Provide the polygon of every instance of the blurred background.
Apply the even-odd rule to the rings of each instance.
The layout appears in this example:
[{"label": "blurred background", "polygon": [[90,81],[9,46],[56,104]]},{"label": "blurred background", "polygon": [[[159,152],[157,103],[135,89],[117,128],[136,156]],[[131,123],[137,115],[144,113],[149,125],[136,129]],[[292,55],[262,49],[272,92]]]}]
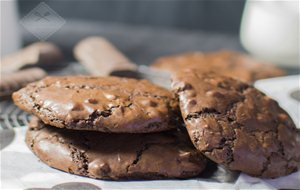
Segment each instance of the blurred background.
[{"label": "blurred background", "polygon": [[[39,40],[53,41],[61,47],[71,59],[73,46],[82,38],[92,35],[102,35],[111,41],[132,60],[138,63],[148,64],[159,56],[187,51],[209,51],[223,49],[231,49],[241,51],[246,51],[259,58],[279,64],[284,67],[299,66],[299,0],[276,0],[272,1],[254,0],[163,0],[150,1],[146,0],[89,0],[85,1],[81,0],[68,1],[48,0],[11,0],[9,1],[1,1],[1,8],[2,22],[1,33],[8,33],[7,36],[22,36],[13,38],[23,45]],[[42,39],[38,35],[50,29],[37,28],[31,29],[26,28],[29,24],[24,21],[41,2],[62,18],[63,23],[51,24],[54,28],[52,33]],[[16,50],[10,37],[1,37],[2,41],[1,46],[8,43],[4,49],[8,51],[1,54],[6,54]],[[50,15],[37,15],[41,20]],[[12,11],[16,11],[16,20],[12,14]],[[12,32],[5,32],[6,28],[11,28]],[[13,34],[20,30],[20,34]],[[12,47],[10,51],[8,45]]]},{"label": "blurred background", "polygon": [[[72,48],[79,40],[87,36],[94,35],[101,35],[107,38],[111,41],[123,52],[134,61],[139,63],[148,64],[159,56],[186,51],[198,50],[207,51],[215,50],[225,48],[242,50],[238,39],[239,29],[245,2],[244,0],[209,1],[201,0],[157,0],[153,1],[143,0],[130,0],[126,1],[118,0],[91,0],[85,1],[81,0],[69,1],[48,0],[44,1],[36,0],[15,0],[18,14],[18,21],[27,16],[39,3],[44,2],[60,16],[66,21],[61,28],[45,40],[49,41],[53,41],[65,50],[65,52],[71,55]],[[27,44],[40,39],[38,39],[21,24],[20,26],[22,39],[22,44]]]},{"label": "blurred background", "polygon": [[19,0],[19,11],[21,17],[25,16],[34,7],[40,2],[44,2],[57,12],[65,19],[71,19],[91,21],[102,21],[116,23],[120,23],[141,26],[162,27],[167,28],[193,30],[197,29],[209,32],[215,32],[233,34],[238,35],[240,23],[245,1],[243,0],[228,0],[224,1],[216,0],[209,1],[197,0],[156,0],[152,1],[146,0],[129,0],[125,1],[119,0],[103,0],[97,1],[93,0],[81,1],[76,0],[71,3],[68,1],[37,1]]}]

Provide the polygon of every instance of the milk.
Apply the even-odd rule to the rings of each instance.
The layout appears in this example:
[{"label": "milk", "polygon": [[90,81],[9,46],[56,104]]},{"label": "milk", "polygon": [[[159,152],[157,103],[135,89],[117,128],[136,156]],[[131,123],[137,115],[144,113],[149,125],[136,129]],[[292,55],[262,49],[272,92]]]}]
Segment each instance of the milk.
[{"label": "milk", "polygon": [[6,55],[14,52],[20,48],[21,46],[21,38],[20,25],[18,21],[17,6],[16,1],[14,0],[4,1],[0,0],[1,6],[1,40],[0,38],[1,46],[1,58]]},{"label": "milk", "polygon": [[269,61],[279,65],[290,67],[299,67],[299,43],[300,45],[299,37],[300,25],[299,0],[289,0],[291,1],[284,0],[278,1],[274,0],[270,1],[248,0],[246,3],[241,24],[240,35],[241,43],[247,51],[258,58]]}]

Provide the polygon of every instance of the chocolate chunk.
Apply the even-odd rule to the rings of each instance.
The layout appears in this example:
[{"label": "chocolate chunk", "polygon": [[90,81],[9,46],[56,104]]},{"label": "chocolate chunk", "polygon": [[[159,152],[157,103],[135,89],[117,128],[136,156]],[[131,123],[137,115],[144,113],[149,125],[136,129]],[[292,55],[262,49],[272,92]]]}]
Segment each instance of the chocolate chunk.
[{"label": "chocolate chunk", "polygon": [[241,171],[254,176],[260,176],[269,178],[273,178],[286,175],[296,171],[300,168],[300,134],[295,125],[287,113],[279,107],[278,103],[267,96],[250,85],[231,78],[212,73],[200,73],[194,70],[188,70],[177,73],[173,78],[173,82],[172,87],[179,97],[181,112],[185,122],[189,134],[196,148],[206,155],[210,159],[231,169]]},{"label": "chocolate chunk", "polygon": [[178,104],[172,93],[145,80],[138,80],[125,78],[111,77],[70,76],[64,77],[48,77],[38,82],[33,83],[13,94],[13,98],[16,105],[22,109],[35,115],[41,119],[44,123],[62,128],[66,127],[68,128],[82,130],[92,130],[110,132],[145,133],[150,132],[167,130],[174,126],[169,124],[177,121],[179,111]]},{"label": "chocolate chunk", "polygon": [[194,148],[185,131],[172,130],[167,132],[146,134],[127,134],[105,133],[90,131],[85,131],[79,132],[74,130],[64,129],[44,125],[41,121],[34,119],[29,124],[34,126],[29,128],[26,134],[26,142],[29,148],[44,162],[50,166],[70,173],[94,178],[118,180],[119,179],[153,179],[176,178],[185,178],[197,176],[204,170],[206,163],[206,159]]},{"label": "chocolate chunk", "polygon": [[46,76],[46,72],[43,70],[39,68],[29,68],[31,69],[26,69],[9,74],[4,74],[1,76],[0,85],[0,97],[7,97],[11,95],[14,91],[16,91],[25,86],[29,83],[39,80],[45,77]]},{"label": "chocolate chunk", "polygon": [[237,52],[231,51],[224,51],[220,51],[209,53],[195,52],[185,53],[181,54],[162,57],[156,60],[151,66],[156,69],[169,71],[175,73],[184,69],[189,68],[196,69],[202,72],[212,71],[227,76],[231,77],[236,78],[243,81],[252,83],[259,79],[281,76],[285,74],[285,72],[271,64],[259,61],[252,58],[246,55]]},{"label": "chocolate chunk", "polygon": [[59,48],[53,44],[48,42],[38,42],[30,45],[13,54],[7,56],[2,59],[1,60],[1,73],[12,73],[24,68],[33,67],[40,67],[44,69],[52,68],[57,66],[60,65],[63,59],[63,55]]}]

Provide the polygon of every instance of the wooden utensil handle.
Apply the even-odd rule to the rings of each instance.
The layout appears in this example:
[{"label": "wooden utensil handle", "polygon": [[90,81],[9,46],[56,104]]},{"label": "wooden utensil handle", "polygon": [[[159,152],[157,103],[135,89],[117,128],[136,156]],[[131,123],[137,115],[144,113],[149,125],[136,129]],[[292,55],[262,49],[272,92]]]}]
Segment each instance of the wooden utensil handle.
[{"label": "wooden utensil handle", "polygon": [[93,75],[103,76],[107,76],[114,72],[121,71],[135,71],[138,66],[133,63],[122,53],[113,45],[105,39],[101,37],[90,37],[81,41],[75,46],[74,51],[75,56],[79,62],[83,64],[89,72]]}]

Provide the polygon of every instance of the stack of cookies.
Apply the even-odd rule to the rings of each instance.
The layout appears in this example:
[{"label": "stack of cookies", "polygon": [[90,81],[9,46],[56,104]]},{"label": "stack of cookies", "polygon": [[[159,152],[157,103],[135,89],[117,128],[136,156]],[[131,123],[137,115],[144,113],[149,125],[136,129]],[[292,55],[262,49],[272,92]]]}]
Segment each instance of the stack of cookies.
[{"label": "stack of cookies", "polygon": [[14,103],[22,109],[33,114],[26,136],[26,142],[29,147],[41,160],[50,166],[67,172],[99,179],[147,179],[182,178],[195,177],[205,169],[206,160],[202,154],[194,148],[186,132],[179,128],[180,122],[178,103],[172,93],[145,80],[111,77],[70,76],[68,77],[48,77],[38,82],[33,83],[13,94]]}]

